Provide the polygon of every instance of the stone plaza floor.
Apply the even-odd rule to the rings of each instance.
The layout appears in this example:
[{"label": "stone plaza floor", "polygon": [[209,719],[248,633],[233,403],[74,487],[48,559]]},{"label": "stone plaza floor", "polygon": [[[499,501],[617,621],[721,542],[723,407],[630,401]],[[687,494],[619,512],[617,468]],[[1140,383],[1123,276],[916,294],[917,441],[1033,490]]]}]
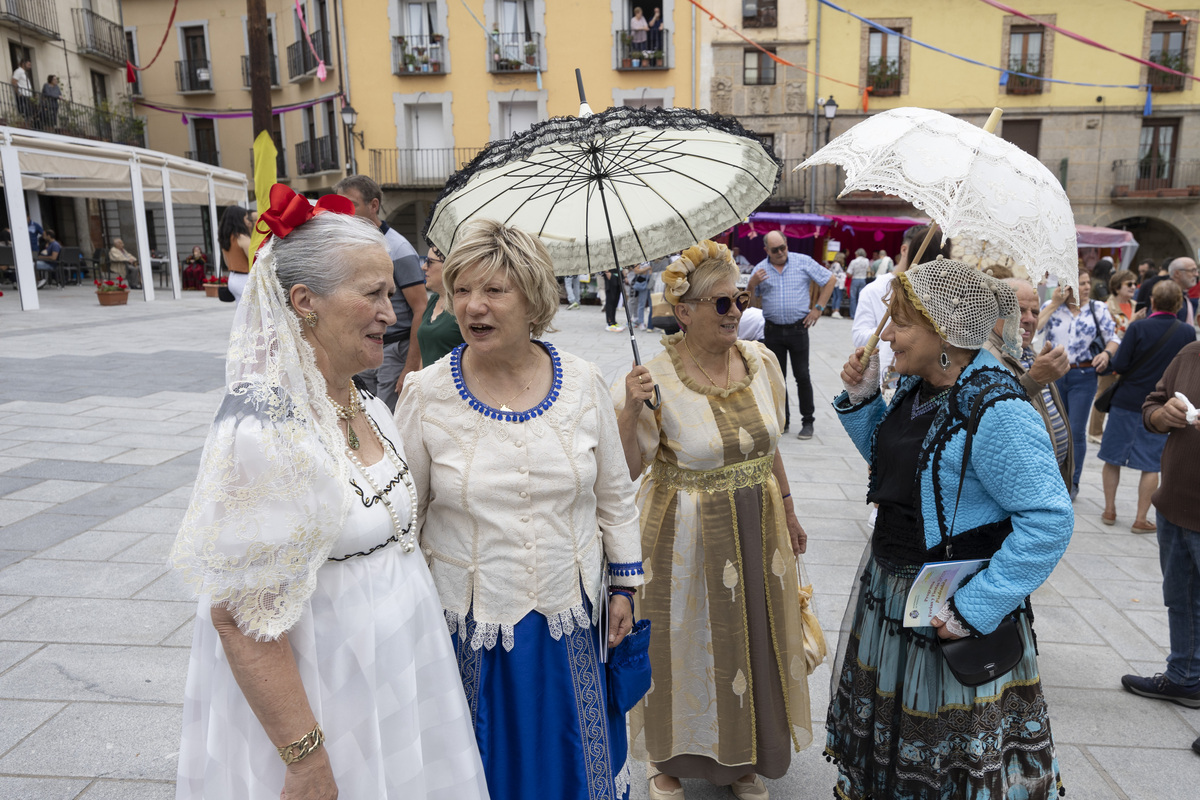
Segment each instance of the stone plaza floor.
[{"label": "stone plaza floor", "polygon": [[[204,439],[222,391],[224,350],[234,307],[189,291],[178,301],[162,290],[153,304],[133,295],[128,306],[100,308],[90,288],[42,289],[42,311],[21,313],[15,290],[0,296],[0,800],[158,800],[173,797],[184,682],[196,606],[165,559],[188,501]],[[1083,800],[1183,800],[1200,796],[1200,758],[1189,747],[1200,732],[1200,711],[1128,695],[1118,684],[1121,674],[1162,672],[1169,639],[1155,537],[1129,533],[1135,502],[1136,476],[1124,473],[1116,527],[1101,526],[1100,471],[1093,444],[1089,449],[1071,546],[1051,578],[1034,596],[1041,670],[1068,797]],[[825,319],[813,330],[811,366],[817,397],[816,436],[806,443],[787,435],[780,445],[809,545],[805,561],[831,651],[869,529],[864,498],[866,469],[828,404],[840,388],[838,373],[849,351],[850,321]],[[811,678],[814,745],[794,756],[788,776],[768,783],[774,799],[827,800],[831,797],[837,770],[821,756],[830,671],[826,663]],[[598,363],[612,381],[631,366],[628,335],[606,332],[600,308],[586,307],[557,315],[558,331],[545,337],[563,349]],[[688,798],[732,798],[727,789],[688,781]],[[637,333],[645,359],[660,350],[657,334]],[[648,796],[640,765],[634,765],[633,798]],[[793,386],[793,435],[799,425]]]}]

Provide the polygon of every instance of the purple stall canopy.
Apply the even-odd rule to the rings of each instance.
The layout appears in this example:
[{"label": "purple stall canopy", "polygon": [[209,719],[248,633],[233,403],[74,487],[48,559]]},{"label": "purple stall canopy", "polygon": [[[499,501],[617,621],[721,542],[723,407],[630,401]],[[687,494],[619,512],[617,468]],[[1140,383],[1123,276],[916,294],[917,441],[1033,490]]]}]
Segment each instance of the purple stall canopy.
[{"label": "purple stall canopy", "polygon": [[830,215],[833,221],[839,227],[867,231],[902,232],[914,226],[929,224],[929,218],[844,215]]},{"label": "purple stall canopy", "polygon": [[1129,269],[1139,245],[1131,233],[1127,231],[1102,227],[1083,225],[1076,225],[1078,248],[1084,250],[1089,248],[1102,249],[1120,249],[1120,269]]},{"label": "purple stall canopy", "polygon": [[750,234],[763,235],[772,231],[780,231],[788,238],[802,239],[814,237],[822,233],[822,229],[827,228],[833,223],[829,217],[813,214],[795,213],[756,212],[749,216],[748,221],[737,226],[737,232],[740,237]]}]

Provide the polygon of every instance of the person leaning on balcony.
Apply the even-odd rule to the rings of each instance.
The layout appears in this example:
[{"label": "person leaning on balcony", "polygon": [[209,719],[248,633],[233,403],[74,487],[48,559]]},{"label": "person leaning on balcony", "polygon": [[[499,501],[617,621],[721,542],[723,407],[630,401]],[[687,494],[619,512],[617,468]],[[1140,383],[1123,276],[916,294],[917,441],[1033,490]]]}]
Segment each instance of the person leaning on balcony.
[{"label": "person leaning on balcony", "polygon": [[384,335],[384,360],[377,370],[368,370],[359,375],[370,390],[394,411],[406,377],[422,367],[418,333],[428,302],[428,296],[419,256],[407,239],[379,218],[382,193],[377,183],[366,175],[353,175],[340,180],[333,190],[353,203],[356,215],[369,221],[384,235],[393,264],[396,291],[391,300],[396,319]]},{"label": "person leaning on balcony", "polygon": [[641,7],[634,7],[633,14],[630,25],[632,49],[635,53],[646,49],[648,37],[649,25],[643,14]]},{"label": "person leaning on balcony", "polygon": [[30,75],[32,64],[30,58],[24,58],[12,75],[11,82],[15,92],[18,112],[27,119],[31,119],[33,115],[32,99],[33,95]]},{"label": "person leaning on balcony", "polygon": [[661,15],[661,9],[656,7],[648,24],[649,31],[648,44],[650,50],[657,51],[662,49],[662,29],[663,21]]},{"label": "person leaning on balcony", "polygon": [[132,288],[140,288],[134,285],[135,269],[138,264],[138,259],[126,249],[122,238],[115,238],[109,252],[110,270],[118,276],[126,279],[130,284]]},{"label": "person leaning on balcony", "polygon": [[49,128],[57,126],[58,105],[62,95],[58,75],[50,75],[42,88],[42,120],[44,125]]}]

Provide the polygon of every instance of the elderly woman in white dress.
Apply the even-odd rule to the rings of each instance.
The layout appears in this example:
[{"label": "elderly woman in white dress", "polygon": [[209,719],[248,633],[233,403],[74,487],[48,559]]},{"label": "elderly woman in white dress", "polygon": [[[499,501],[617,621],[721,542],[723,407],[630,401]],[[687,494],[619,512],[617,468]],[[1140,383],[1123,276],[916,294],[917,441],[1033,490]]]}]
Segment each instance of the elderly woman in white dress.
[{"label": "elderly woman in white dress", "polygon": [[[420,498],[420,544],[443,602],[492,797],[507,799],[598,800],[628,795],[624,716],[606,704],[608,677],[600,656],[602,635],[614,649],[631,628],[633,592],[642,581],[640,538],[633,486],[625,464],[612,403],[599,368],[537,340],[548,328],[560,301],[549,255],[542,243],[526,232],[494,222],[478,222],[462,234],[447,256],[442,277],[465,342],[444,358],[408,379],[395,414]],[[605,605],[610,615],[606,630],[598,626],[598,611]],[[604,596],[602,573],[612,580],[611,596]]]},{"label": "elderly woman in white dress", "polygon": [[415,546],[417,494],[387,406],[353,386],[352,375],[382,362],[382,335],[392,320],[393,269],[381,233],[355,217],[349,201],[330,195],[313,208],[285,187],[276,184],[262,222],[276,235],[262,247],[236,315],[228,351],[226,392],[208,437],[193,496],[171,557],[200,596],[186,690],[176,798],[276,800],[280,798],[487,798],[482,768],[433,581]]}]

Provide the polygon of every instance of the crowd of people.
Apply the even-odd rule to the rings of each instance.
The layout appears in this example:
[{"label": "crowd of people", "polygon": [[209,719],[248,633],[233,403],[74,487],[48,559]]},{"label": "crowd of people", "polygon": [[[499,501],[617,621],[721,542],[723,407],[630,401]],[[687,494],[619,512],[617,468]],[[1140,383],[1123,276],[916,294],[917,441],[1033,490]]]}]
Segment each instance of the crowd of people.
[{"label": "crowd of people", "polygon": [[[641,761],[652,800],[682,800],[685,780],[706,780],[745,800],[767,800],[768,786],[814,738],[808,678],[825,655],[819,625],[806,607],[805,534],[778,442],[789,427],[787,364],[792,363],[803,438],[811,437],[815,409],[807,341],[840,278],[772,232],[757,266],[724,245],[704,240],[673,258],[602,276],[614,310],[625,289],[643,327],[652,287],[676,326],[659,354],[609,386],[597,368],[544,340],[563,301],[548,251],[536,236],[498,222],[471,222],[447,254],[430,244],[423,258],[379,217],[379,187],[356,175],[297,220],[289,188],[277,186],[257,224],[267,237],[247,271],[230,340],[226,390],[171,559],[199,595],[179,759],[179,797],[331,798],[337,796],[626,798]],[[897,258],[855,293],[854,343],[833,409],[866,463],[873,527],[838,641],[823,752],[838,767],[837,798],[1054,798],[1064,786],[1039,673],[1029,597],[1048,577],[1068,545],[1097,373],[1116,372],[1101,441],[1108,521],[1121,466],[1137,468],[1157,514],[1173,646],[1165,675],[1122,678],[1128,691],[1200,708],[1195,600],[1198,492],[1185,469],[1200,428],[1185,396],[1200,399],[1195,328],[1176,318],[1195,264],[1181,261],[1150,289],[1150,312],[1138,315],[1130,272],[1109,275],[1111,303],[1090,300],[1091,274],[1081,272],[1079,293],[1060,287],[1042,307],[1032,283],[994,277],[952,259],[948,240],[909,263],[927,229],[908,231]],[[979,558],[978,569],[924,625],[906,626],[908,597],[923,564]],[[956,660],[963,647],[997,649],[1005,665],[976,677]],[[858,338],[887,313],[891,320],[869,358]],[[567,309],[578,308],[581,287],[566,280]],[[754,311],[761,313],[761,339],[743,332]],[[234,217],[222,245],[240,251]]]}]

